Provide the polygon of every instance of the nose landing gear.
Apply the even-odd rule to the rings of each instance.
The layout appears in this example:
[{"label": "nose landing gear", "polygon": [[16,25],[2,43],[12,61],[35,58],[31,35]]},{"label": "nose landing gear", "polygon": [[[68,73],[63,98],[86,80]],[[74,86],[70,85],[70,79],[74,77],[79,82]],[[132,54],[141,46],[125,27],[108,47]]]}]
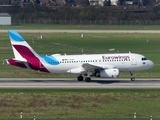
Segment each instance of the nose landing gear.
[{"label": "nose landing gear", "polygon": [[131,77],[131,81],[135,81],[135,78],[133,77],[133,73],[134,72],[130,71]]}]

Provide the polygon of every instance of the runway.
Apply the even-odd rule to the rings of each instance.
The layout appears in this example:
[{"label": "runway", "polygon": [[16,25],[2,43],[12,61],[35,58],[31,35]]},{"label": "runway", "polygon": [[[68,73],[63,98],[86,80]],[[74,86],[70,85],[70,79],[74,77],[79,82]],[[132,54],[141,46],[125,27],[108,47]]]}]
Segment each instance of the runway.
[{"label": "runway", "polygon": [[92,81],[88,83],[89,82],[82,81],[78,81],[74,78],[0,78],[0,88],[72,88],[76,89],[87,88],[91,89],[89,88],[101,89],[99,88],[114,89],[123,88],[125,89],[130,88],[134,89],[145,88],[160,88],[160,79],[136,79],[136,81],[130,81],[130,79],[106,79],[96,78],[92,78]]}]

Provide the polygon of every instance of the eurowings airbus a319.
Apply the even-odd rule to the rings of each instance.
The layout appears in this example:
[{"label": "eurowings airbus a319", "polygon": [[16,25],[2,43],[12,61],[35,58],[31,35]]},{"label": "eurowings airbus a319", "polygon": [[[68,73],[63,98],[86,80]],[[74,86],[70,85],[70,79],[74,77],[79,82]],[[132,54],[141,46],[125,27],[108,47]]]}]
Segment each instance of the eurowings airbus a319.
[{"label": "eurowings airbus a319", "polygon": [[8,64],[19,67],[32,69],[38,71],[46,72],[51,73],[61,73],[66,74],[64,73],[78,74],[79,76],[77,77],[78,81],[83,81],[83,78],[84,79],[82,75],[86,76],[85,80],[86,82],[90,82],[91,80],[90,76],[93,76],[103,78],[115,78],[119,76],[119,72],[129,71],[131,75],[131,81],[134,81],[135,79],[133,76],[133,71],[137,71],[149,69],[153,67],[154,63],[150,60],[148,60],[145,56],[138,54],[130,53],[103,54],[73,55],[66,55],[54,54],[50,56],[43,56],[36,53],[31,47],[21,36],[16,30],[10,30],[8,31],[11,43],[11,44],[15,58],[9,59],[6,60]]}]

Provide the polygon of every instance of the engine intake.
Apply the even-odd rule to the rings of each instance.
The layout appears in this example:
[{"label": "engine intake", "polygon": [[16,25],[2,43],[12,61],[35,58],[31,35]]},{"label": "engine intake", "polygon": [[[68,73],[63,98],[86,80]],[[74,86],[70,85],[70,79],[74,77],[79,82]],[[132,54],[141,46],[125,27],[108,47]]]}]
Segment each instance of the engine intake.
[{"label": "engine intake", "polygon": [[106,78],[115,78],[119,76],[119,69],[105,69],[107,70],[102,70],[95,72],[95,76],[97,77]]}]

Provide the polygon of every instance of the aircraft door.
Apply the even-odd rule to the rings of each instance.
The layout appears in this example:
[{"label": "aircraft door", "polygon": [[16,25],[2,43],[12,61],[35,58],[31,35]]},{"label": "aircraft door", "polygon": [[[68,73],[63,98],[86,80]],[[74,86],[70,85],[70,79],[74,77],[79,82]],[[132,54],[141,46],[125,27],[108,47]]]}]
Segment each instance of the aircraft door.
[{"label": "aircraft door", "polygon": [[132,65],[136,65],[137,63],[136,56],[132,56]]}]

